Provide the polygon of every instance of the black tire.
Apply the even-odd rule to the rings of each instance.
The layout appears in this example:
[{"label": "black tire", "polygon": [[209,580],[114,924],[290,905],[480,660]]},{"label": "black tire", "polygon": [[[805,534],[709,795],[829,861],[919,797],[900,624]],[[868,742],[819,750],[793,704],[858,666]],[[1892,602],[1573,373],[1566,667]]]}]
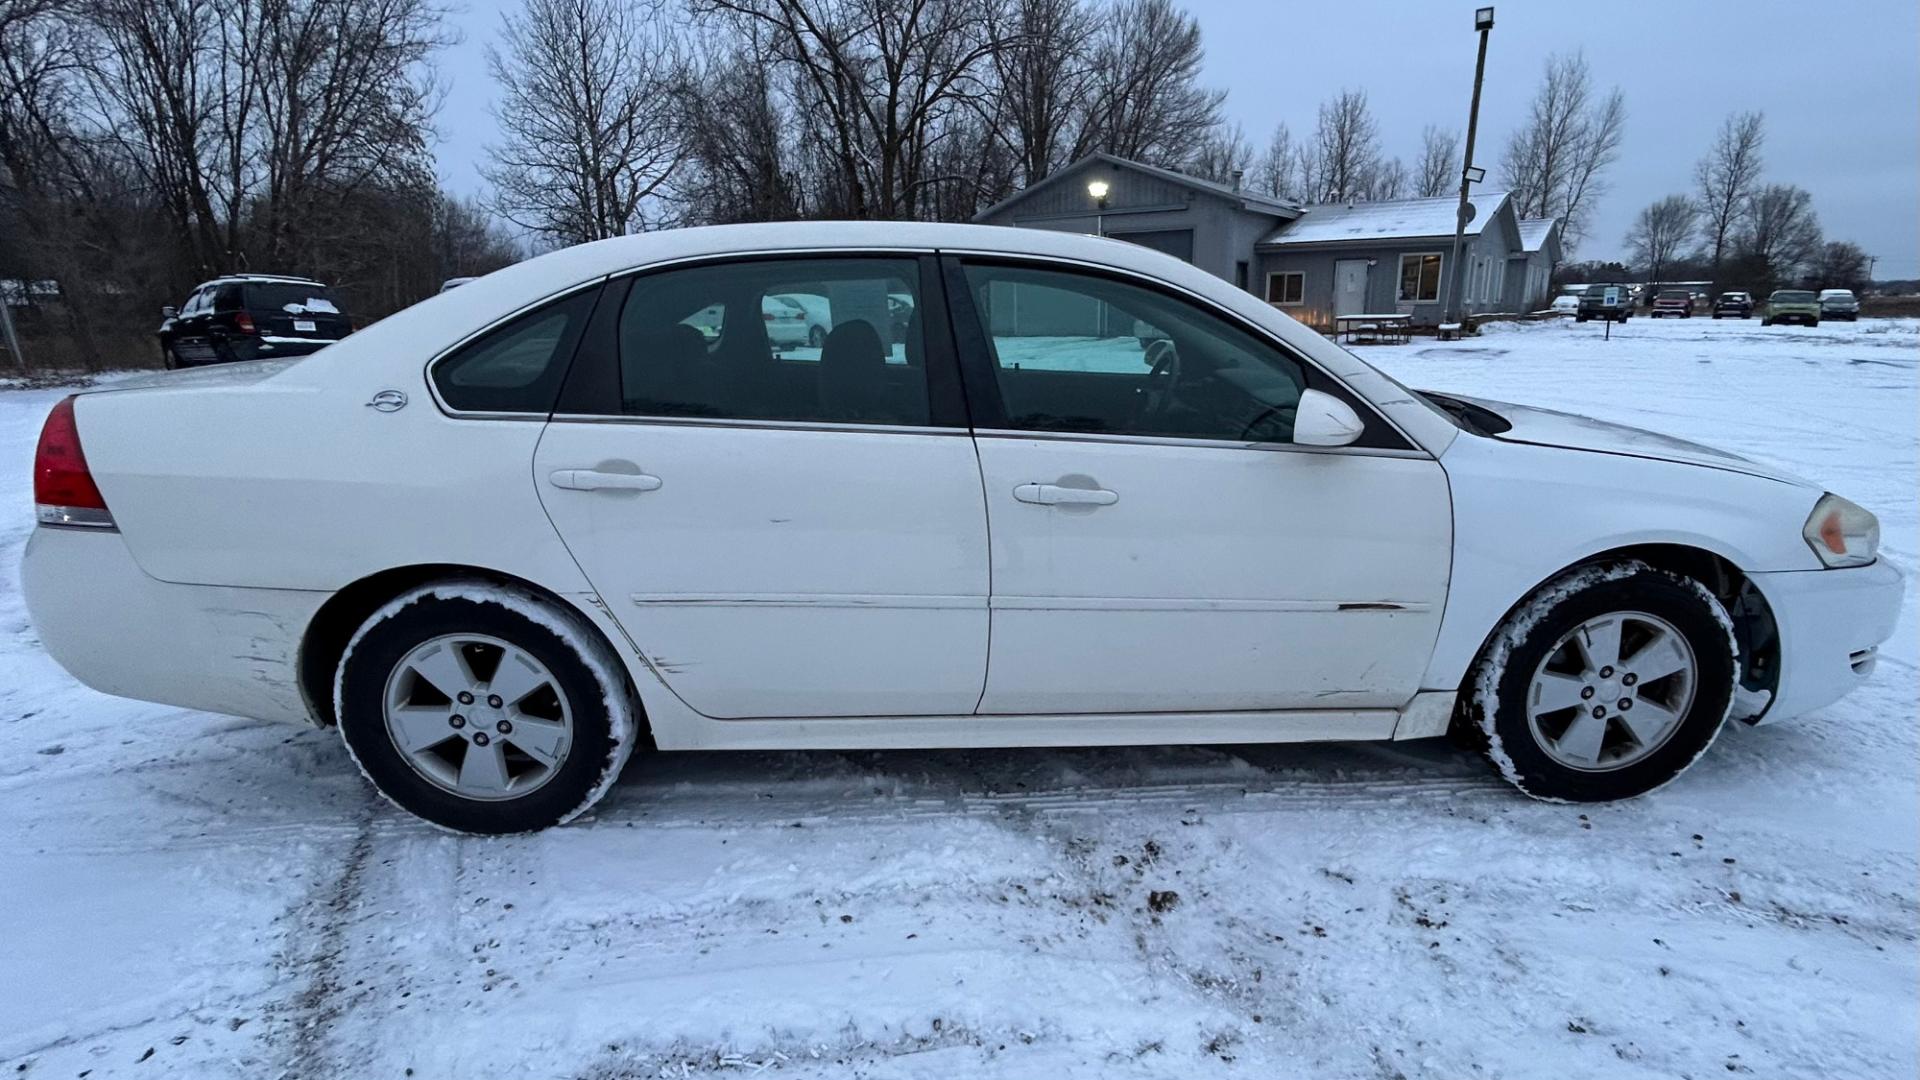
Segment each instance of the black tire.
[{"label": "black tire", "polygon": [[[1487,757],[1509,781],[1531,796],[1548,801],[1593,802],[1631,798],[1653,791],[1677,777],[1706,751],[1721,729],[1732,704],[1738,670],[1738,650],[1722,605],[1700,582],[1631,561],[1576,569],[1542,588],[1522,604],[1496,634],[1476,666],[1470,683],[1466,719],[1479,730]],[[1602,771],[1581,770],[1558,760],[1542,743],[1527,715],[1535,672],[1576,629],[1593,619],[1620,612],[1646,613],[1669,623],[1689,645],[1694,660],[1692,697],[1678,721],[1655,747],[1633,761]],[[1617,713],[1606,721],[1606,738],[1616,746],[1627,738]]]},{"label": "black tire", "polygon": [[1760,324],[1764,327],[1770,327],[1772,324],[1772,320],[1768,317],[1761,317]]},{"label": "black tire", "polygon": [[[377,790],[399,808],[442,827],[466,833],[494,835],[535,831],[566,822],[586,811],[603,795],[626,762],[637,740],[641,712],[616,658],[597,631],[582,618],[528,591],[485,582],[455,581],[422,587],[395,600],[370,618],[350,642],[336,678],[335,705],[341,733],[352,757]],[[389,677],[409,652],[439,636],[465,633],[482,634],[511,644],[547,667],[556,689],[565,694],[572,725],[564,756],[546,779],[524,795],[487,800],[466,797],[431,781],[411,763],[388,732],[384,700]],[[461,753],[472,745],[450,735],[451,753]]]},{"label": "black tire", "polygon": [[809,347],[818,349],[824,346],[826,335],[825,331],[819,326],[816,325],[809,328],[808,343]]},{"label": "black tire", "polygon": [[1817,328],[1821,320],[1815,318],[1807,321],[1806,325],[1812,328]]},{"label": "black tire", "polygon": [[1711,317],[1716,320],[1723,318],[1721,314],[1717,312],[1714,312]]},{"label": "black tire", "polygon": [[1576,314],[1576,322],[1583,323],[1589,321],[1589,316],[1584,314]]},{"label": "black tire", "polygon": [[163,369],[168,370],[177,370],[182,366],[176,353],[170,345],[163,345],[162,350]]}]

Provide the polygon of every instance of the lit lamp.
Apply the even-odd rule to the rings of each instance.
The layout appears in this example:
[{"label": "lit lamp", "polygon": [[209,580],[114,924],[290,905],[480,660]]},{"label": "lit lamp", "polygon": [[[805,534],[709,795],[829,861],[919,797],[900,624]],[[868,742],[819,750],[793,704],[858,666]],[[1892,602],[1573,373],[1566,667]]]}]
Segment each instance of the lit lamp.
[{"label": "lit lamp", "polygon": [[1097,179],[1088,183],[1087,188],[1089,195],[1095,200],[1097,209],[1096,220],[1096,234],[1104,237],[1104,229],[1103,218],[1107,203],[1110,186],[1106,181]]}]

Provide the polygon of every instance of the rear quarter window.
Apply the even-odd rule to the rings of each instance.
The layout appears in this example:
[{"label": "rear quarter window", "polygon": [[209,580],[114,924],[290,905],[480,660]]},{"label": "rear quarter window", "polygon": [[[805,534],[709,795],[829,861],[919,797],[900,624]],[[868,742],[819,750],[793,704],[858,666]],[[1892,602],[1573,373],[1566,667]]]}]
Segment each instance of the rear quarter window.
[{"label": "rear quarter window", "polygon": [[599,293],[598,287],[582,290],[525,313],[458,347],[433,365],[429,376],[444,403],[456,411],[550,415],[575,349]]}]

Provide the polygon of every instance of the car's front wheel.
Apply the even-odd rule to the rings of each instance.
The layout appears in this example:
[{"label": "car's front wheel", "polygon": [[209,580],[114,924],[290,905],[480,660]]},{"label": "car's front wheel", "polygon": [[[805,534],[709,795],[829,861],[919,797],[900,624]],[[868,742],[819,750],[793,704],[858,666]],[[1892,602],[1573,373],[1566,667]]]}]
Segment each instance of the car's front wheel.
[{"label": "car's front wheel", "polygon": [[353,757],[380,792],[401,808],[438,825],[465,832],[491,834],[532,831],[568,821],[593,805],[611,784],[634,747],[638,708],[616,661],[600,636],[583,619],[526,590],[469,580],[426,586],[402,596],[373,615],[352,638],[338,673],[334,700],[341,733]]},{"label": "car's front wheel", "polygon": [[1727,614],[1716,597],[1696,581],[1633,561],[1581,568],[1542,588],[1519,608],[1496,635],[1475,669],[1467,712],[1484,737],[1487,754],[1505,777],[1533,797],[1564,801],[1602,801],[1634,797],[1656,789],[1678,776],[1710,746],[1730,710],[1738,671],[1737,647]]}]

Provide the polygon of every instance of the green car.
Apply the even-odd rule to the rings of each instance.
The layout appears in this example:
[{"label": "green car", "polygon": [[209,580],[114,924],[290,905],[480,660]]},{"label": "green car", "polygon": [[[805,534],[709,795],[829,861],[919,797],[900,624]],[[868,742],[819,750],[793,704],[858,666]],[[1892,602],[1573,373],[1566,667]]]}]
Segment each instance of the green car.
[{"label": "green car", "polygon": [[1819,326],[1821,308],[1816,294],[1808,290],[1776,290],[1768,299],[1766,314],[1762,317],[1762,326],[1770,326],[1777,323],[1798,322],[1808,326]]}]

